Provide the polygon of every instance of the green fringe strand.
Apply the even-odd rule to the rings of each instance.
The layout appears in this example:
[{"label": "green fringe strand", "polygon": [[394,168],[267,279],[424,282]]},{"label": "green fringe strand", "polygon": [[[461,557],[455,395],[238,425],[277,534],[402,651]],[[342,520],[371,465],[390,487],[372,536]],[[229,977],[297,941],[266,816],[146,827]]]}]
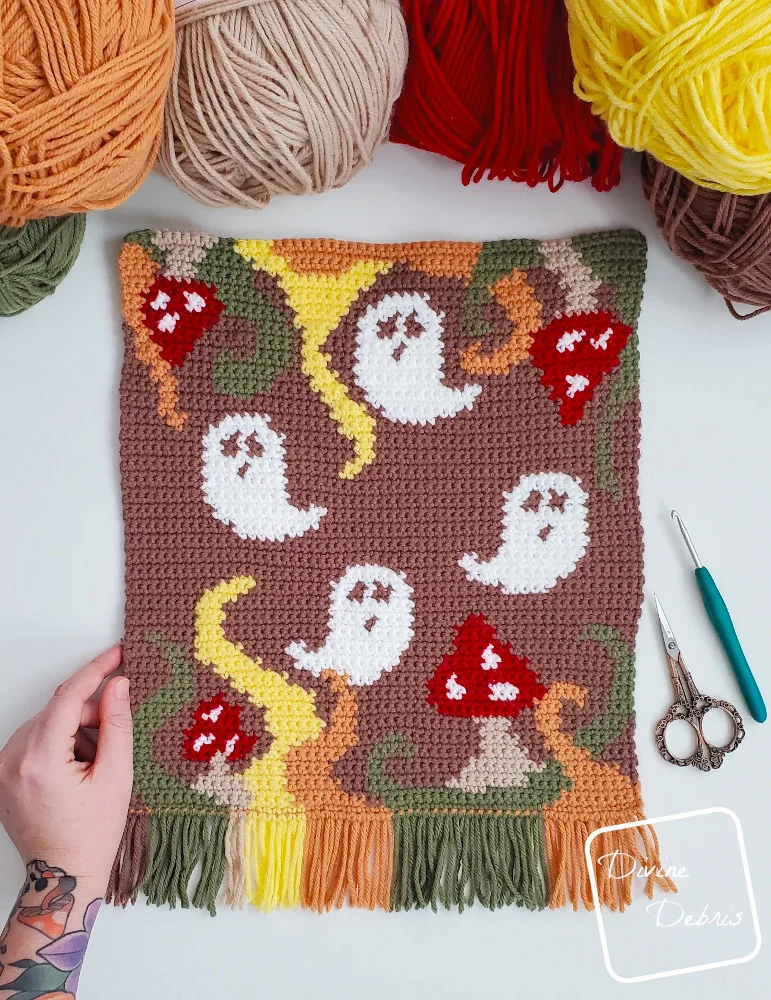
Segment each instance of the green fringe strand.
[{"label": "green fringe strand", "polygon": [[542,819],[540,815],[526,816],[487,814],[410,812],[394,814],[394,873],[391,898],[391,910],[406,910],[430,906],[435,912],[440,904],[448,909],[454,906],[460,911],[477,901],[490,910],[513,904],[533,909],[542,909],[548,905],[550,894]]}]

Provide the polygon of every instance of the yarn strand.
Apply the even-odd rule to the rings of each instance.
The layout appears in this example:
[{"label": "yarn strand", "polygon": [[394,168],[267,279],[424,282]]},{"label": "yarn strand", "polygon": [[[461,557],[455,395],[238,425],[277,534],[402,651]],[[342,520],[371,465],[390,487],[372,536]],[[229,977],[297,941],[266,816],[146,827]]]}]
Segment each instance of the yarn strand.
[{"label": "yarn strand", "polygon": [[463,164],[462,183],[477,182],[483,178],[520,181],[532,186],[545,182],[555,191],[566,181],[580,181],[590,177],[596,190],[607,190],[619,183],[620,152],[610,138],[605,127],[572,92],[573,73],[563,0],[405,0],[404,7],[410,38],[411,52],[403,96],[398,102],[390,138],[444,155]]}]

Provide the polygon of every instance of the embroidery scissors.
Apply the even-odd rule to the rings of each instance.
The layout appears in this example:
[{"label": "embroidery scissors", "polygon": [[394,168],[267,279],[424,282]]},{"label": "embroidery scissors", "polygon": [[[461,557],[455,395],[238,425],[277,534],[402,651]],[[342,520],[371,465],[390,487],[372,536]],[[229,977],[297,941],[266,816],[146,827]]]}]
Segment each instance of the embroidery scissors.
[{"label": "embroidery scissors", "polygon": [[[657,596],[654,596],[675,699],[668,712],[658,723],[655,733],[657,749],[664,759],[678,766],[691,765],[701,770],[706,771],[719,768],[727,754],[735,750],[746,734],[742,719],[735,707],[727,701],[700,694],[684,661],[676,638]],[[697,743],[694,752],[684,759],[671,752],[666,743],[666,732],[669,724],[676,721],[683,721],[689,724],[696,734]],[[732,734],[724,746],[713,746],[703,732],[703,719],[711,710],[720,710],[732,721]]]}]

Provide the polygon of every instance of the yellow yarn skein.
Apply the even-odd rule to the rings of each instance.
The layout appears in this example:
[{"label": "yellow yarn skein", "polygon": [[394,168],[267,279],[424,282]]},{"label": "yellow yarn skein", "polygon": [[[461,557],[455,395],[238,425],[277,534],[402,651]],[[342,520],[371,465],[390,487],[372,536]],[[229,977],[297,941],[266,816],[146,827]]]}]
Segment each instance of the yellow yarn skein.
[{"label": "yellow yarn skein", "polygon": [[617,144],[645,151],[700,185],[722,191],[753,195],[771,192],[771,2],[763,0],[566,0],[572,53],[576,70],[575,91],[603,119]]}]

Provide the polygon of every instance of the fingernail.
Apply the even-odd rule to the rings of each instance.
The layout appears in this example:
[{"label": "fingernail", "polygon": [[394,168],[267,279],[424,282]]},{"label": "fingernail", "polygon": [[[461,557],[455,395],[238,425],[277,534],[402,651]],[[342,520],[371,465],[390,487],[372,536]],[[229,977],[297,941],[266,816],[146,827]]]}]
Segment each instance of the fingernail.
[{"label": "fingernail", "polygon": [[127,699],[129,691],[129,679],[122,677],[115,682],[114,689],[115,697],[119,699]]}]

